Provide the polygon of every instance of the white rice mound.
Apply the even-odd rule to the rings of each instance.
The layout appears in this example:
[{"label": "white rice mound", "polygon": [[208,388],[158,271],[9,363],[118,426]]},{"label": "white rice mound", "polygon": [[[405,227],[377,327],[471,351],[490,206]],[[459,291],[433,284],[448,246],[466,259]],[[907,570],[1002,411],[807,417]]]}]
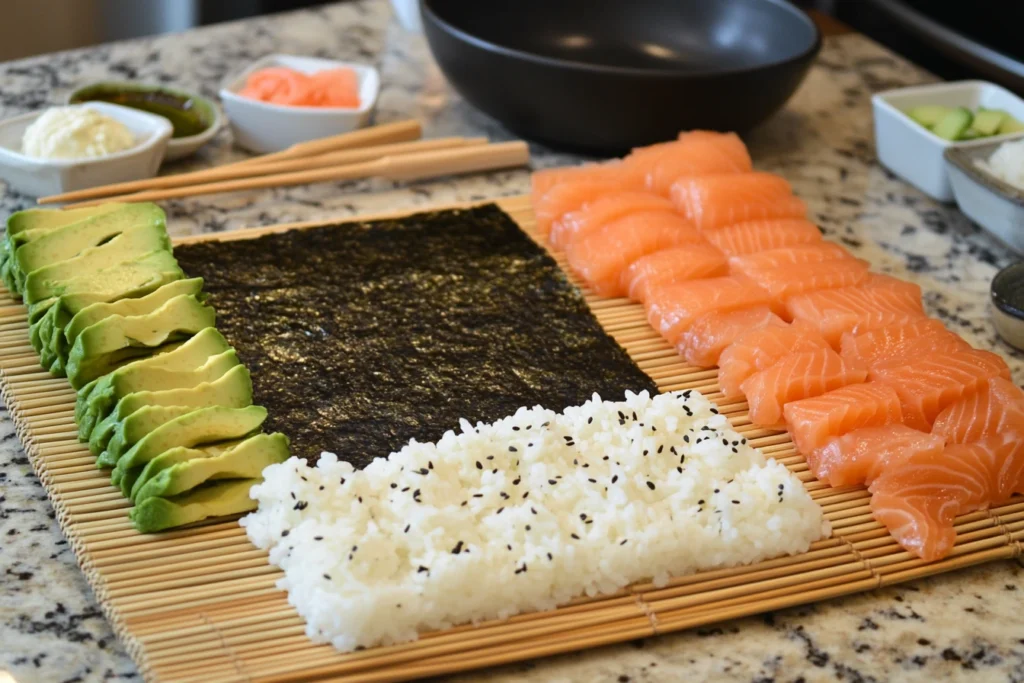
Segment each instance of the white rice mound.
[{"label": "white rice mound", "polygon": [[831,533],[822,513],[793,473],[750,446],[696,390],[656,395],[627,393],[624,402],[591,401],[560,414],[541,408],[523,409],[491,425],[461,422],[459,433],[449,431],[435,444],[412,443],[360,471],[325,452],[315,468],[294,457],[264,470],[265,483],[252,487],[260,507],[241,521],[253,543],[270,551],[270,561],[285,571],[278,584],[307,623],[308,637],[343,651],[416,639],[419,632],[553,608],[579,595],[609,594],[641,579],[664,585],[670,577],[806,551],[811,543]]},{"label": "white rice mound", "polygon": [[1024,191],[1024,139],[1008,142],[1001,144],[987,161],[982,159],[975,161],[976,165],[992,174],[1004,182]]}]

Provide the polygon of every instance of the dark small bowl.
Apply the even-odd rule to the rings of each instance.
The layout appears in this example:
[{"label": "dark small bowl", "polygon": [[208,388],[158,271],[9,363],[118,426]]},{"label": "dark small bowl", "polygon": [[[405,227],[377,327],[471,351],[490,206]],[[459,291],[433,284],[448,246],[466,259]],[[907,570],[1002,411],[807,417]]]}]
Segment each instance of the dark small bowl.
[{"label": "dark small bowl", "polygon": [[783,0],[640,0],[609,2],[590,0],[523,0],[513,3],[472,0],[422,0],[424,30],[435,58],[451,84],[470,102],[519,135],[555,146],[593,152],[616,152],[676,137],[679,131],[696,128],[744,132],[779,110],[799,86],[821,46],[820,32],[807,16]]},{"label": "dark small bowl", "polygon": [[1009,344],[1019,349],[1024,349],[1024,262],[1019,262],[1003,269],[994,278],[991,285],[992,315],[995,326],[1001,337]]}]

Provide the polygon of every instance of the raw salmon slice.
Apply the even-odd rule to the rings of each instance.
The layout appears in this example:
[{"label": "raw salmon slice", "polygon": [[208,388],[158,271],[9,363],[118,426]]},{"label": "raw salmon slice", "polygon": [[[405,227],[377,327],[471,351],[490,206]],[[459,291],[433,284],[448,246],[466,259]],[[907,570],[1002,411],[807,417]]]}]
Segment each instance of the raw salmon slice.
[{"label": "raw salmon slice", "polygon": [[742,309],[771,305],[771,299],[767,292],[748,281],[732,277],[720,277],[689,281],[650,289],[645,305],[650,325],[673,345],[678,344],[682,336],[701,315],[716,311],[725,313]]},{"label": "raw salmon slice", "polygon": [[[840,355],[851,364],[869,369],[879,362],[906,357],[906,349],[915,343],[916,338],[932,338],[937,339],[943,336],[948,336],[960,342],[962,348],[968,346],[958,336],[948,331],[939,320],[920,318],[909,322],[886,326],[860,334],[846,333],[842,335],[840,345]],[[940,348],[934,350],[958,350],[951,348]]]},{"label": "raw salmon slice", "polygon": [[937,417],[932,428],[932,433],[945,438],[948,443],[964,443],[975,442],[1008,431],[1024,434],[1024,391],[1002,377],[995,377],[984,383],[978,391],[949,405]]},{"label": "raw salmon slice", "polygon": [[731,225],[706,233],[706,238],[728,256],[738,256],[787,247],[820,243],[822,239],[820,230],[812,223],[804,219],[773,219],[775,220],[751,221]]},{"label": "raw salmon slice", "polygon": [[770,293],[774,300],[782,304],[791,297],[812,291],[855,286],[868,276],[868,263],[858,259],[849,258],[842,260],[775,268],[749,269],[742,274]]},{"label": "raw salmon slice", "polygon": [[877,361],[869,367],[869,377],[874,377],[878,371],[884,368],[910,364],[922,357],[933,353],[965,351],[971,350],[970,345],[960,337],[948,331],[944,333],[935,333],[908,340],[901,348],[895,349],[889,357]]},{"label": "raw salmon slice", "polygon": [[879,285],[847,287],[814,291],[791,297],[786,303],[788,315],[793,320],[801,320],[815,327],[834,348],[838,348],[842,334],[848,332],[855,334],[887,325],[910,322],[916,318],[925,317],[918,287],[916,296],[913,288],[892,287]]},{"label": "raw salmon slice", "polygon": [[724,349],[718,361],[719,367],[719,385],[726,397],[733,398],[742,395],[741,384],[749,377],[757,372],[768,368],[781,358],[791,353],[802,353],[828,348],[826,341],[813,329],[801,323],[796,323],[791,325],[764,327],[747,331],[737,337],[731,345]]},{"label": "raw salmon slice", "polygon": [[729,262],[731,272],[735,274],[746,274],[751,271],[756,272],[768,269],[787,268],[809,264],[815,264],[854,258],[841,246],[828,242],[821,241],[816,243],[767,250],[754,253],[730,257]]},{"label": "raw salmon slice", "polygon": [[717,174],[746,173],[752,171],[752,162],[745,146],[736,134],[703,133],[684,136],[671,149],[667,148],[654,159],[638,159],[634,165],[644,168],[647,189],[668,198],[673,184],[680,178]]},{"label": "raw salmon slice", "polygon": [[830,439],[824,446],[805,454],[810,469],[816,478],[836,488],[871,483],[889,467],[919,453],[941,453],[944,447],[944,440],[939,436],[915,430],[902,424],[889,424],[884,426],[863,427]]},{"label": "raw salmon slice", "polygon": [[579,180],[562,182],[554,186],[533,204],[536,223],[541,235],[549,236],[554,222],[569,212],[577,210],[589,202],[599,198],[613,195],[625,190],[620,182],[605,181]]},{"label": "raw salmon slice", "polygon": [[678,351],[691,364],[703,367],[711,367],[717,364],[721,353],[739,336],[749,331],[766,327],[785,327],[786,323],[765,306],[728,312],[711,312],[699,317],[684,334],[678,346]]},{"label": "raw salmon slice", "polygon": [[622,283],[624,270],[635,260],[663,249],[683,244],[698,244],[703,242],[700,233],[675,212],[642,211],[624,216],[578,236],[567,247],[566,254],[569,265],[597,294],[609,297],[623,296],[628,292]]},{"label": "raw salmon slice", "polygon": [[[631,185],[631,179],[626,169],[622,163],[617,160],[598,164],[586,164],[578,166],[562,167],[538,170],[531,175],[531,199],[534,207],[538,206],[543,197],[554,187],[566,183],[585,181],[609,182],[621,184],[624,188]],[[638,182],[632,182],[638,188],[642,185]]]},{"label": "raw salmon slice", "polygon": [[636,260],[623,271],[621,283],[630,298],[640,302],[645,302],[651,289],[679,283],[690,280],[723,276],[728,274],[728,266],[724,255],[716,248],[705,242],[701,242],[662,250],[645,256]]},{"label": "raw salmon slice", "polygon": [[575,239],[588,232],[593,231],[610,222],[633,213],[651,211],[674,212],[674,206],[666,199],[647,192],[635,192],[625,191],[598,198],[586,204],[580,209],[566,213],[554,221],[551,228],[551,243],[554,247],[564,249]]},{"label": "raw salmon slice", "polygon": [[910,364],[880,368],[874,372],[876,380],[892,386],[900,397],[904,424],[928,432],[941,411],[962,397],[968,396],[979,390],[984,382],[995,377],[1010,379],[1010,372],[1004,360],[992,352],[971,349],[964,351],[932,353],[919,358]]},{"label": "raw salmon slice", "polygon": [[887,528],[897,542],[906,550],[928,561],[940,559],[949,553],[955,542],[954,520],[957,515],[986,506],[991,498],[990,472],[977,457],[963,457],[952,451],[964,446],[954,446],[942,451],[917,453],[885,469],[871,485],[871,507],[874,517]]},{"label": "raw salmon slice", "polygon": [[793,196],[788,182],[781,177],[766,173],[753,172],[749,173],[682,178],[672,185],[670,194],[679,211],[691,220],[700,230],[712,230],[743,221],[789,218],[806,218],[807,210],[803,202]]},{"label": "raw salmon slice", "polygon": [[825,348],[803,353],[792,353],[784,356],[769,367],[752,375],[741,384],[741,389],[749,404],[749,416],[753,423],[764,427],[783,428],[783,408],[788,403],[815,396],[851,384],[865,382],[867,371],[848,367],[834,350]]},{"label": "raw salmon slice", "polygon": [[868,382],[864,384],[853,384],[813,397],[785,404],[784,411],[787,428],[800,453],[808,454],[825,445],[829,439],[863,427],[881,426],[900,422],[902,416],[899,397],[891,387],[881,384]]}]

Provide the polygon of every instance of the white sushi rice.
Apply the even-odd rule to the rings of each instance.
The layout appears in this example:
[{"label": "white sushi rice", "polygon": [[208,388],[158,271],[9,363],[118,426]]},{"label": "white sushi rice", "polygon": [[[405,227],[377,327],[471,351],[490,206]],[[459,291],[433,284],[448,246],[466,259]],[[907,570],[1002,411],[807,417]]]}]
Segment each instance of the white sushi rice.
[{"label": "white sushi rice", "polygon": [[747,443],[700,393],[688,391],[655,396],[627,393],[624,402],[591,401],[560,414],[539,407],[520,411],[491,425],[462,422],[459,432],[448,432],[435,444],[414,442],[360,471],[326,452],[314,468],[295,458],[264,470],[265,483],[252,488],[260,508],[241,521],[252,542],[270,551],[270,561],[285,571],[279,585],[307,623],[307,635],[343,651],[416,639],[418,632],[552,608],[580,595],[611,593],[646,578],[662,586],[673,576],[802,552],[830,531],[821,510],[794,475]]},{"label": "white sushi rice", "polygon": [[1024,191],[1024,139],[1001,144],[987,161],[983,159],[976,160],[976,165],[992,174],[1004,182]]}]

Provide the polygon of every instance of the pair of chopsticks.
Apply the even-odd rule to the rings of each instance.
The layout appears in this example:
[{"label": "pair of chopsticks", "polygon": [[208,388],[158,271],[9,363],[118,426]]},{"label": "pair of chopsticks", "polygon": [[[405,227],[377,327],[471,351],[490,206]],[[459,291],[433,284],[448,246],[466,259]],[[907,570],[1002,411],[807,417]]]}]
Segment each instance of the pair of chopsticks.
[{"label": "pair of chopsticks", "polygon": [[206,170],[114,184],[39,198],[39,204],[74,202],[62,208],[76,208],[114,201],[133,202],[150,201],[323,182],[377,177],[405,181],[522,166],[529,162],[528,146],[522,141],[489,144],[486,138],[453,137],[420,141],[421,127],[417,121],[402,121],[295,145],[285,150]]}]

